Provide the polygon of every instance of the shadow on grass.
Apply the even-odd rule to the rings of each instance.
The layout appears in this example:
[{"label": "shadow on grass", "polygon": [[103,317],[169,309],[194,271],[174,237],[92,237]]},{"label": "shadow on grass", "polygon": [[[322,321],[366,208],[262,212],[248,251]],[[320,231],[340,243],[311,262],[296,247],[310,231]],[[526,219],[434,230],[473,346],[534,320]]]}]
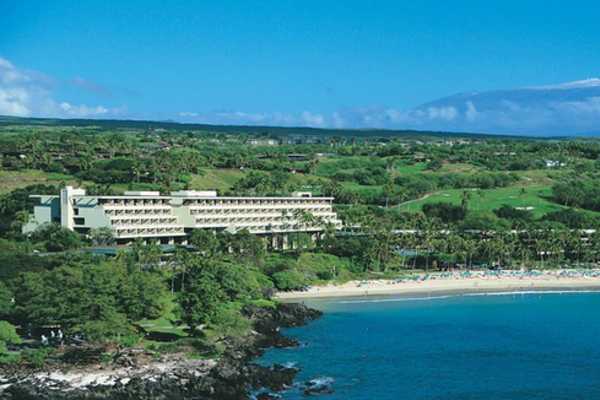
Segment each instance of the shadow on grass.
[{"label": "shadow on grass", "polygon": [[145,339],[160,342],[173,342],[178,340],[181,339],[181,336],[174,333],[151,331],[153,332],[148,332],[145,337]]}]

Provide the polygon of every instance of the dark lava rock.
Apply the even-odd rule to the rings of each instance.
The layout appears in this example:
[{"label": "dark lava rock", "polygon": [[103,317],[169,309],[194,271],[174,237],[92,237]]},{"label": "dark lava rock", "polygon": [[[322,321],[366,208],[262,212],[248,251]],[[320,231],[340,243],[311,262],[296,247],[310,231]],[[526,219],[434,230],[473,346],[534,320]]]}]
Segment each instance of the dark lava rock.
[{"label": "dark lava rock", "polygon": [[267,388],[273,391],[280,391],[292,386],[295,377],[299,370],[295,368],[286,367],[280,364],[276,364],[270,367],[265,367],[257,365],[251,365],[250,369],[253,369],[253,386],[258,388],[263,387]]},{"label": "dark lava rock", "polygon": [[[151,377],[133,378],[126,383],[118,382],[113,385],[100,385],[77,388],[68,387],[63,383],[48,381],[26,381],[14,382],[0,394],[0,399],[13,400],[197,400],[249,400],[251,389],[267,388],[272,391],[284,390],[292,385],[298,369],[277,365],[270,367],[260,366],[251,362],[252,358],[260,354],[265,347],[298,345],[295,340],[286,338],[279,332],[281,327],[300,326],[319,317],[322,313],[300,304],[280,304],[274,309],[247,307],[243,311],[253,322],[256,335],[226,342],[227,351],[210,371],[199,376],[198,371],[188,370],[160,374]],[[307,385],[305,392],[313,393],[326,393],[326,389],[319,389],[319,385]],[[264,391],[258,399],[265,400],[279,398],[275,395]],[[131,354],[122,357],[125,364],[135,364]]]},{"label": "dark lava rock", "polygon": [[298,341],[292,338],[287,338],[280,333],[281,327],[294,327],[301,326],[320,317],[322,312],[308,307],[303,304],[297,303],[280,303],[275,309],[271,309],[248,306],[244,309],[244,314],[254,321],[254,329],[261,335],[256,340],[256,344],[259,349],[270,347],[294,347],[298,345]]},{"label": "dark lava rock", "polygon": [[312,379],[304,383],[305,387],[304,388],[304,394],[306,395],[329,394],[334,392],[332,385],[334,381],[333,378],[327,377],[322,378],[318,378]]}]

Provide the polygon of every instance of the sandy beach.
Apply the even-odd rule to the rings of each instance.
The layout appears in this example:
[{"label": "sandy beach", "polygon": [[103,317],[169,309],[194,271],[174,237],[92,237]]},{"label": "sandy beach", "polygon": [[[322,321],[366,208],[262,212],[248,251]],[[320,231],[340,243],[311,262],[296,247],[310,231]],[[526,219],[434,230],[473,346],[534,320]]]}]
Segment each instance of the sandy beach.
[{"label": "sandy beach", "polygon": [[531,272],[506,271],[494,272],[474,271],[467,273],[442,273],[417,275],[407,279],[385,280],[351,281],[337,285],[331,284],[324,286],[312,286],[303,291],[279,292],[276,297],[283,300],[292,299],[345,297],[350,297],[411,294],[418,295],[470,292],[490,292],[542,290],[600,290],[600,270],[577,271],[573,270],[559,270],[546,272],[535,271]]}]

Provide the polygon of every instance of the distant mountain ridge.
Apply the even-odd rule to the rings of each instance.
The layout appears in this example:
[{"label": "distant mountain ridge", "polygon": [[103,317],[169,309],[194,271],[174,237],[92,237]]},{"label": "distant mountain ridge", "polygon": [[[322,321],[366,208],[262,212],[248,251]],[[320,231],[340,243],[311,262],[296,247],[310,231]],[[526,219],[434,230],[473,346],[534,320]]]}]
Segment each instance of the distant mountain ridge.
[{"label": "distant mountain ridge", "polygon": [[[130,120],[104,119],[77,119],[43,118],[0,116],[0,126],[13,125],[44,125],[67,126],[97,126],[103,129],[120,128],[154,129],[197,130],[219,133],[284,136],[322,136],[333,137],[337,136],[354,137],[401,137],[418,139],[423,137],[452,138],[487,138],[496,137],[500,135],[468,132],[451,132],[443,131],[383,129],[343,129],[300,127],[262,126],[254,125],[220,125],[185,123],[168,121]],[[519,139],[527,136],[511,135],[501,135],[501,137]]]},{"label": "distant mountain ridge", "polygon": [[449,130],[461,131],[466,130],[503,133],[504,132],[540,135],[588,135],[600,132],[600,78],[589,79],[552,85],[512,89],[461,93],[441,98],[418,106],[413,112],[430,113],[434,111],[450,116],[433,128],[444,125]]},{"label": "distant mountain ridge", "polygon": [[497,90],[465,92],[443,97],[426,103],[407,111],[390,108],[359,109],[340,113],[348,126],[365,128],[326,128],[332,124],[320,124],[326,127],[297,126],[277,126],[277,122],[270,124],[266,119],[264,125],[257,125],[243,120],[231,125],[224,121],[212,121],[215,123],[184,123],[172,121],[146,121],[140,120],[32,118],[0,117],[0,124],[17,123],[67,125],[95,125],[105,127],[115,126],[144,128],[189,129],[228,133],[245,133],[255,135],[276,135],[383,137],[387,136],[420,137],[426,136],[439,137],[484,137],[488,135],[549,137],[600,136],[600,78],[589,79],[549,85]]}]

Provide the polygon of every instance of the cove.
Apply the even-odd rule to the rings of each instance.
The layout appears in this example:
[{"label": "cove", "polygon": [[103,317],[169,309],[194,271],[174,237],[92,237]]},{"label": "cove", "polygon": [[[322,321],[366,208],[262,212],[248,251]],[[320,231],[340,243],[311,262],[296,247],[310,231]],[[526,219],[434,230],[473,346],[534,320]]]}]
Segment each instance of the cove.
[{"label": "cove", "polygon": [[308,305],[325,311],[322,318],[303,327],[285,330],[285,334],[296,338],[302,343],[299,348],[271,349],[258,361],[263,364],[294,364],[300,368],[296,386],[282,393],[283,399],[305,399],[301,384],[311,378],[333,379],[333,393],[318,395],[324,399],[461,399],[583,399],[600,398],[600,292],[534,292],[443,296],[432,298],[352,298],[305,301]]}]

